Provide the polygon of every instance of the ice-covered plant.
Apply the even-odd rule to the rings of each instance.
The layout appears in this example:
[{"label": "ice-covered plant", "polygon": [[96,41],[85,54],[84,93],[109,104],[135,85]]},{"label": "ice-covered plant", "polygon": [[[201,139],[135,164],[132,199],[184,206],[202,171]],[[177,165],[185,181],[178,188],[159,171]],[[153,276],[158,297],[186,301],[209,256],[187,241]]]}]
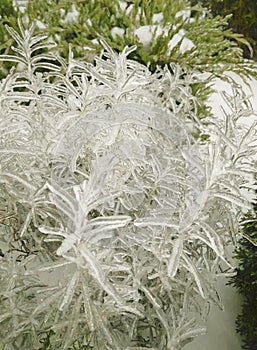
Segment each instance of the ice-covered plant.
[{"label": "ice-covered plant", "polygon": [[[217,278],[234,268],[227,249],[240,238],[238,223],[242,213],[252,209],[248,193],[252,192],[255,167],[252,156],[256,150],[252,143],[256,138],[256,123],[247,129],[239,122],[251,112],[239,92],[226,98],[232,109],[232,114],[224,116],[224,120],[211,117],[203,124],[197,114],[198,101],[192,90],[192,83],[198,83],[203,79],[197,70],[185,70],[178,64],[169,65],[152,73],[144,66],[128,58],[136,47],[126,47],[119,55],[102,40],[104,51],[92,64],[75,60],[70,49],[68,62],[44,51],[54,46],[42,35],[33,35],[33,26],[25,29],[20,25],[20,33],[8,28],[17,44],[14,55],[1,56],[1,59],[21,63],[0,83],[0,162],[1,263],[0,286],[0,344],[3,349],[97,349],[102,350],[179,349],[205,330],[203,321],[207,315],[210,302],[222,305],[214,286]],[[195,131],[209,138],[194,138]]]}]

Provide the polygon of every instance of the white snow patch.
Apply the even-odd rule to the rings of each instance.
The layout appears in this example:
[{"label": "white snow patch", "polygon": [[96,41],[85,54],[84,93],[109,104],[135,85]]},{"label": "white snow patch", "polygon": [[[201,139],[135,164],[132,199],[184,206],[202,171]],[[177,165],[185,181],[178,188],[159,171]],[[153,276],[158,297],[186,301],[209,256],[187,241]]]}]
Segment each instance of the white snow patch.
[{"label": "white snow patch", "polygon": [[90,26],[92,26],[92,22],[90,18],[89,17],[86,21],[86,23]]},{"label": "white snow patch", "polygon": [[180,28],[179,32],[174,35],[170,41],[169,41],[168,46],[169,54],[173,48],[179,43],[181,42],[185,34],[185,30],[181,29]]},{"label": "white snow patch", "polygon": [[13,3],[13,7],[17,10],[17,9],[22,13],[24,13],[26,9],[28,2],[28,0],[13,0],[12,5]]},{"label": "white snow patch", "polygon": [[92,39],[91,42],[96,45],[99,45],[99,40],[95,38],[96,39]]},{"label": "white snow patch", "polygon": [[124,35],[125,31],[123,28],[117,27],[113,27],[111,30],[111,34],[113,38],[118,37],[116,36],[120,36],[122,37]]},{"label": "white snow patch", "polygon": [[184,10],[178,11],[175,16],[175,18],[177,18],[182,17],[182,18],[184,21],[189,20],[189,23],[191,23],[195,21],[195,18],[191,17],[191,11],[190,9],[186,9]]},{"label": "white snow patch", "polygon": [[135,34],[136,34],[139,40],[142,44],[146,46],[150,44],[153,38],[154,32],[156,37],[161,36],[159,35],[167,36],[168,30],[167,28],[164,28],[160,25],[147,25],[139,27],[135,30]]},{"label": "white snow patch", "polygon": [[180,51],[183,55],[184,52],[191,50],[194,46],[195,47],[194,43],[189,39],[185,37],[185,30],[181,29],[180,29],[178,33],[175,34],[169,42],[168,45],[168,53],[170,53],[173,48],[180,43]]},{"label": "white snow patch", "polygon": [[180,46],[180,51],[183,55],[183,53],[190,50],[195,47],[194,43],[189,39],[185,37],[184,39],[183,37],[183,39]]},{"label": "white snow patch", "polygon": [[139,40],[142,44],[147,45],[151,42],[153,35],[151,30],[151,26],[147,25],[146,26],[142,26],[138,28],[135,30],[135,34],[136,34]]},{"label": "white snow patch", "polygon": [[[126,14],[129,15],[132,10],[134,6],[132,3],[131,5],[129,5],[126,11]],[[138,18],[138,17],[137,16],[137,18]]]},{"label": "white snow patch", "polygon": [[46,29],[47,27],[42,21],[38,20],[36,20],[36,24],[39,29],[42,30]]},{"label": "white snow patch", "polygon": [[185,20],[187,19],[190,18],[191,14],[191,10],[189,9],[183,9],[185,10],[178,11],[175,16],[175,18],[177,18],[182,17],[184,21]]},{"label": "white snow patch", "polygon": [[65,11],[62,7],[60,10],[60,14],[62,18],[65,14]]},{"label": "white snow patch", "polygon": [[124,1],[119,1],[119,4],[122,11],[125,11],[127,7],[127,3]]},{"label": "white snow patch", "polygon": [[95,51],[95,49],[89,46],[83,46],[83,49],[89,51]]},{"label": "white snow patch", "polygon": [[161,23],[163,20],[163,13],[161,12],[159,13],[157,13],[153,15],[153,20],[152,18],[153,23]]},{"label": "white snow patch", "polygon": [[79,13],[77,10],[75,5],[73,3],[72,6],[72,11],[67,13],[65,18],[62,21],[62,22],[68,24],[66,23],[70,23],[77,22],[78,21]]}]

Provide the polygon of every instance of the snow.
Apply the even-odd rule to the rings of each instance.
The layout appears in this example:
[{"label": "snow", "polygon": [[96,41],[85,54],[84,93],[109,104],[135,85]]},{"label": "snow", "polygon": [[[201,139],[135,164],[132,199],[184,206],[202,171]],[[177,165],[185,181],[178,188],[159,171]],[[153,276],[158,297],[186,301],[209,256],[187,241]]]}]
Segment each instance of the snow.
[{"label": "snow", "polygon": [[24,13],[25,11],[29,0],[13,0],[13,6],[16,10],[18,8],[21,13]]},{"label": "snow", "polygon": [[37,27],[41,30],[45,30],[47,27],[42,21],[38,20],[36,20],[36,23]]},{"label": "snow", "polygon": [[177,18],[182,17],[182,18],[184,21],[189,20],[190,23],[194,22],[196,20],[192,17],[191,16],[191,9],[187,8],[189,9],[182,10],[176,13],[175,18]]},{"label": "snow", "polygon": [[152,34],[151,27],[148,25],[144,26],[142,26],[138,28],[135,30],[135,34],[136,34],[139,40],[142,44],[146,46],[149,45],[152,39]]},{"label": "snow", "polygon": [[113,38],[118,37],[116,36],[121,36],[121,37],[125,34],[125,30],[122,28],[117,27],[113,27],[111,31],[111,34]]},{"label": "snow", "polygon": [[185,52],[190,50],[195,47],[194,43],[189,39],[185,37],[184,37],[181,43],[180,47],[180,51],[182,54],[185,53]]},{"label": "snow", "polygon": [[182,17],[184,21],[185,20],[189,18],[190,18],[191,14],[191,10],[188,8],[189,9],[182,10],[177,12],[175,16],[175,18],[177,18]]},{"label": "snow", "polygon": [[122,11],[125,11],[127,7],[127,3],[124,1],[119,1],[119,4]]},{"label": "snow", "polygon": [[[135,32],[139,40],[143,45],[148,46],[151,42],[152,41],[154,32],[155,32],[156,37],[161,35],[166,36],[168,32],[168,28],[164,28],[159,24],[157,25],[148,25],[142,26],[136,29]],[[182,29],[180,29],[178,33],[175,34],[169,42],[168,45],[168,55],[176,45],[180,44],[180,51],[182,54],[189,50],[191,50],[195,46],[193,42],[185,36],[186,32]]]},{"label": "snow", "polygon": [[181,42],[185,34],[185,32],[182,28],[180,31],[179,29],[179,32],[175,34],[169,42],[168,45],[168,47],[170,51],[180,42]]},{"label": "snow", "polygon": [[168,52],[170,53],[174,47],[180,43],[180,51],[182,54],[187,51],[193,49],[191,48],[195,47],[194,43],[192,41],[185,37],[186,32],[182,29],[180,29],[178,33],[175,34],[169,42],[168,45]]},{"label": "snow", "polygon": [[162,13],[157,13],[153,15],[153,20],[152,18],[153,23],[161,23],[163,20],[163,13],[161,12]]},{"label": "snow", "polygon": [[65,18],[62,21],[62,23],[67,23],[65,24],[70,23],[77,22],[79,16],[79,12],[77,10],[75,5],[73,3],[72,6],[72,11],[67,13]]},{"label": "snow", "polygon": [[92,22],[90,18],[89,17],[86,21],[86,23],[90,26],[92,26]]},{"label": "snow", "polygon": [[236,292],[234,288],[226,285],[227,280],[223,278],[222,280],[219,280],[217,287],[222,298],[222,301],[224,305],[224,310],[220,310],[217,306],[213,305],[211,306],[210,313],[208,316],[206,327],[207,327],[207,334],[196,338],[190,343],[183,348],[183,350],[218,350],[216,349],[225,350],[242,350],[240,343],[241,342],[240,337],[236,332],[235,327],[235,321],[237,316],[240,312],[240,306],[241,300],[239,296]]}]

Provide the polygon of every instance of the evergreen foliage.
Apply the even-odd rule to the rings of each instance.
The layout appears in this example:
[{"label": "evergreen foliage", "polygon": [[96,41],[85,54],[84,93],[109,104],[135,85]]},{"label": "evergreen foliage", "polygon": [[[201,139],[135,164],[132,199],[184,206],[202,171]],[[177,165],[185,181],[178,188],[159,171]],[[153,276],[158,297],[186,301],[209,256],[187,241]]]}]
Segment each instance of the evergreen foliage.
[{"label": "evergreen foliage", "polygon": [[[243,342],[242,349],[251,350],[255,350],[257,342],[257,258],[256,260],[257,252],[257,228],[256,219],[251,216],[246,216],[243,225],[244,237],[240,240],[238,249],[236,251],[236,258],[238,259],[239,263],[236,276],[231,279],[230,283],[234,285],[243,299],[242,309],[241,313],[237,318],[237,330],[240,334]],[[257,208],[255,207],[255,213]]]},{"label": "evergreen foliage", "polygon": [[[214,15],[218,15],[225,16],[232,14],[232,16],[229,21],[229,27],[233,29],[236,33],[240,33],[244,35],[244,36],[253,48],[253,52],[246,47],[247,46],[242,46],[246,57],[253,57],[256,61],[257,57],[257,2],[254,0],[201,0],[202,4],[209,7]],[[196,1],[191,1],[192,5],[198,2]]]},{"label": "evergreen foliage", "polygon": [[[83,60],[90,60],[102,50],[99,37],[103,36],[109,46],[120,52],[127,46],[137,45],[137,49],[131,53],[131,57],[139,62],[149,66],[150,70],[154,71],[158,65],[162,66],[171,62],[178,63],[182,68],[198,69],[202,72],[209,72],[221,76],[225,70],[236,71],[246,75],[256,73],[251,62],[242,58],[242,51],[237,44],[242,42],[249,47],[247,41],[241,36],[227,29],[229,17],[219,17],[212,18],[210,12],[198,5],[191,7],[187,0],[159,0],[155,1],[141,0],[128,1],[108,0],[85,1],[79,0],[72,2],[64,0],[57,1],[49,0],[28,1],[24,14],[12,7],[12,0],[4,0],[2,14],[3,20],[0,25],[0,32],[2,45],[2,53],[9,53],[11,43],[5,36],[3,26],[6,23],[17,29],[17,18],[22,16],[27,21],[31,23],[36,20],[39,27],[47,31],[49,35],[57,44],[56,51],[63,57],[67,57],[69,50],[69,44],[72,44],[74,56]],[[142,26],[150,38],[147,42],[142,42]],[[6,74],[6,70],[2,66],[2,74]]]}]

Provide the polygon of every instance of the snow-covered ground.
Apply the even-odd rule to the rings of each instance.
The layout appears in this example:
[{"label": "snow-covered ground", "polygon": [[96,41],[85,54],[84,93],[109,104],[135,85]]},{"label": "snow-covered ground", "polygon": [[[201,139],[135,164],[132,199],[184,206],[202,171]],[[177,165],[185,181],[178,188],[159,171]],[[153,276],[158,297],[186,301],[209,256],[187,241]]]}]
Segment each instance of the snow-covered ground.
[{"label": "snow-covered ground", "polygon": [[235,321],[237,316],[240,312],[240,305],[241,301],[240,298],[236,292],[235,289],[230,286],[226,286],[227,280],[223,279],[218,282],[217,289],[218,290],[222,299],[224,306],[223,312],[213,305],[212,304],[211,308],[206,327],[207,327],[207,333],[206,335],[195,338],[193,342],[184,347],[183,350],[241,350],[240,342],[241,342],[240,336],[236,333],[235,326]]}]

